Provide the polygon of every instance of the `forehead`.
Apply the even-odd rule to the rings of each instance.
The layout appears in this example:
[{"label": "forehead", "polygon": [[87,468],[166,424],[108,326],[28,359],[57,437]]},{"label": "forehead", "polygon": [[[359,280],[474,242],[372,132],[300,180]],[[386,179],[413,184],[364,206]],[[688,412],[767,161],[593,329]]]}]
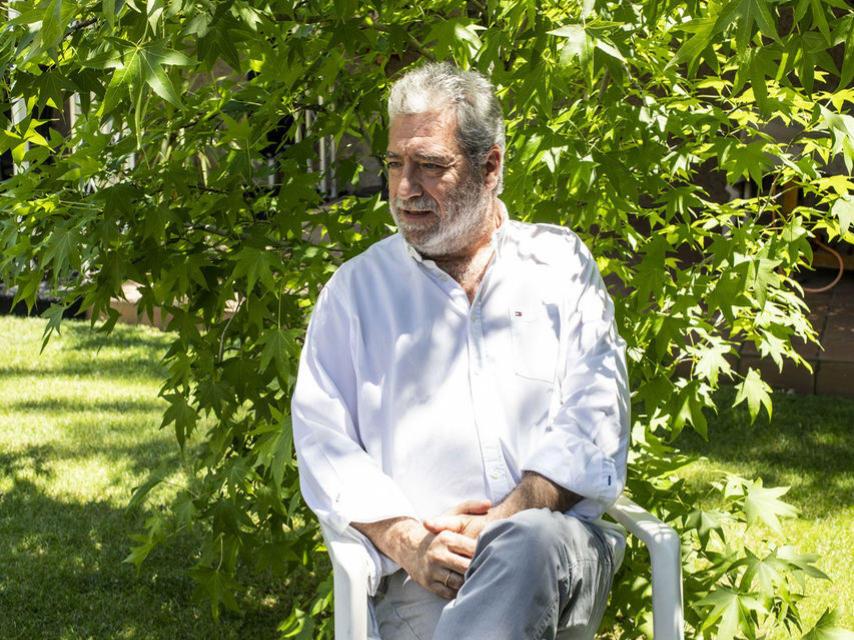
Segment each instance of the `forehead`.
[{"label": "forehead", "polygon": [[455,154],[461,152],[456,136],[457,123],[454,109],[443,109],[414,114],[399,114],[392,119],[390,125],[388,151],[396,154],[415,153],[436,153]]}]

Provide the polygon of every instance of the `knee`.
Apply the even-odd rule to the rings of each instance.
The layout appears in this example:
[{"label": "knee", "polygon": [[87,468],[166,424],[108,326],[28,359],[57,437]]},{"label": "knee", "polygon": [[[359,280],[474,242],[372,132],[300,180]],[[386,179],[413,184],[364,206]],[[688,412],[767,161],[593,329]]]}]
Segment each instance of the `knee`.
[{"label": "knee", "polygon": [[509,561],[516,562],[523,566],[536,566],[554,558],[564,546],[563,533],[553,512],[547,509],[529,509],[517,513],[510,517],[492,524],[481,534],[481,543],[489,547]]}]

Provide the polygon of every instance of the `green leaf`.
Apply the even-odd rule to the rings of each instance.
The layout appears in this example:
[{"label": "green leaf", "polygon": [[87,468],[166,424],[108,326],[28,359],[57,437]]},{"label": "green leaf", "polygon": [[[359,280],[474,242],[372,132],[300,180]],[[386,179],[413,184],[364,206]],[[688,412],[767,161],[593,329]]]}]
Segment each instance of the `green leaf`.
[{"label": "green leaf", "polygon": [[727,180],[733,185],[746,176],[757,184],[761,184],[766,167],[770,165],[770,157],[765,148],[766,144],[761,141],[754,141],[747,144],[734,141],[726,141],[720,156],[720,161],[727,174]]},{"label": "green leaf", "polygon": [[54,273],[58,275],[70,267],[75,267],[79,263],[77,258],[80,236],[78,230],[68,223],[60,223],[44,243],[43,267],[52,266]]},{"label": "green leaf", "polygon": [[813,627],[806,633],[802,636],[802,640],[854,640],[854,632],[837,626],[837,622],[838,616],[836,610],[825,609]]},{"label": "green leaf", "polygon": [[834,203],[831,209],[831,213],[838,219],[840,232],[840,236],[847,234],[854,226],[854,195],[846,195],[837,199]]},{"label": "green leaf", "polygon": [[314,621],[312,617],[299,608],[294,607],[289,616],[279,624],[277,629],[280,633],[282,638],[293,638],[296,640],[311,640],[314,629]]},{"label": "green leaf", "polygon": [[170,66],[189,66],[195,63],[183,53],[167,48],[160,42],[153,42],[145,45],[145,54],[152,64]]},{"label": "green leaf", "polygon": [[160,426],[161,429],[174,422],[176,436],[179,446],[183,449],[187,438],[191,434],[195,427],[198,417],[195,409],[189,405],[186,398],[180,394],[175,393],[165,395],[164,398],[171,403],[166,410]]},{"label": "green leaf", "polygon": [[612,44],[601,38],[595,38],[594,43],[595,47],[599,49],[608,55],[624,63],[627,61],[619,50]]},{"label": "green leaf", "polygon": [[772,14],[769,8],[769,3],[764,0],[746,0],[745,4],[749,4],[751,12],[755,12],[756,20],[762,33],[768,37],[776,40],[780,40],[776,27],[777,20]]},{"label": "green leaf", "polygon": [[161,97],[177,107],[182,107],[181,101],[173,86],[171,81],[162,68],[158,57],[149,54],[150,52],[143,50],[140,56],[140,67],[143,78],[148,85]]},{"label": "green leaf", "polygon": [[772,403],[770,394],[771,390],[770,386],[762,380],[760,373],[755,369],[751,367],[741,383],[737,384],[737,392],[735,402],[735,406],[746,400],[747,401],[751,422],[754,422],[760,410],[760,406],[764,406],[770,420],[772,413]]},{"label": "green leaf", "polygon": [[130,538],[138,542],[138,544],[131,547],[131,552],[121,561],[124,563],[133,564],[138,571],[146,558],[156,546],[157,542],[148,537],[135,534],[131,534]]},{"label": "green leaf", "polygon": [[831,35],[830,30],[825,13],[823,4],[821,0],[810,0],[812,10],[813,22],[813,26],[818,26],[820,32],[828,44],[831,40]]},{"label": "green leaf", "polygon": [[711,610],[707,615],[701,626],[702,630],[709,629],[719,622],[716,636],[716,640],[732,640],[738,631],[752,628],[751,617],[751,611],[765,611],[762,605],[753,595],[740,593],[726,588],[718,588],[705,597],[697,601],[698,606],[711,606]]},{"label": "green leaf", "polygon": [[115,27],[116,13],[116,8],[117,0],[102,0],[102,11],[107,23],[111,29]]},{"label": "green leaf", "polygon": [[713,386],[717,387],[719,373],[729,376],[732,376],[732,369],[726,357],[731,352],[731,348],[727,345],[714,345],[700,351],[700,356],[694,366],[694,371],[697,376],[709,380]]},{"label": "green leaf", "polygon": [[701,55],[711,44],[715,37],[726,29],[732,21],[736,20],[739,1],[722,4],[718,13],[714,13],[715,7],[711,7],[709,15],[695,18],[680,28],[695,34],[681,45],[672,63],[688,62],[689,67],[688,71],[689,77],[694,74]]},{"label": "green leaf", "polygon": [[156,469],[149,474],[147,479],[140,485],[134,488],[131,498],[127,505],[128,510],[137,509],[143,505],[148,495],[156,486],[160,484],[163,480],[171,471],[170,463],[162,462]]},{"label": "green leaf", "polygon": [[761,595],[774,596],[776,586],[783,578],[784,573],[787,568],[787,563],[777,558],[776,552],[772,551],[765,557],[761,559],[747,549],[747,567],[740,583],[740,589],[751,589],[755,581]]},{"label": "green leaf", "polygon": [[791,545],[787,545],[780,548],[777,552],[778,558],[800,571],[813,578],[825,580],[831,580],[825,573],[818,569],[815,565],[819,558],[818,554],[798,554]]},{"label": "green leaf", "polygon": [[157,95],[176,106],[181,106],[181,100],[168,77],[162,68],[164,66],[188,65],[193,63],[184,54],[164,47],[160,42],[154,41],[145,45],[133,44],[128,45],[119,53],[120,62],[116,60],[116,55],[110,52],[106,52],[87,61],[88,66],[104,65],[108,67],[120,65],[113,74],[107,88],[101,109],[104,114],[110,113],[120,98],[126,95],[133,96],[136,106],[136,131],[141,130],[142,106],[142,83],[147,84]]},{"label": "green leaf", "polygon": [[42,353],[48,344],[51,337],[54,332],[59,336],[62,318],[65,308],[63,304],[52,303],[49,307],[41,316],[48,319],[44,330],[41,348],[39,353]]},{"label": "green leaf", "polygon": [[260,438],[255,448],[258,462],[269,468],[276,487],[281,487],[285,472],[292,460],[293,452],[293,435],[289,416],[272,407],[273,417],[277,420],[274,428],[266,433]]},{"label": "green leaf", "polygon": [[197,593],[206,597],[210,600],[212,616],[219,621],[220,608],[223,604],[227,609],[238,612],[239,608],[234,595],[237,589],[237,584],[232,577],[214,567],[202,566],[197,566],[189,571],[197,585]]},{"label": "green leaf", "polygon": [[112,112],[118,102],[123,96],[128,95],[129,89],[134,83],[139,83],[141,76],[141,61],[138,47],[123,56],[122,66],[118,67],[113,73],[107,87],[101,107],[101,112],[106,115]]},{"label": "green leaf", "polygon": [[561,64],[569,64],[575,59],[586,60],[593,48],[593,42],[582,25],[576,24],[570,24],[548,32],[551,35],[566,39],[561,48],[560,57]]},{"label": "green leaf", "polygon": [[842,90],[850,87],[852,79],[854,79],[854,16],[849,15],[842,23],[841,27],[845,26],[847,20],[847,28],[844,43],[844,55],[840,73],[840,79],[836,90]]},{"label": "green leaf", "polygon": [[768,92],[764,70],[761,67],[759,55],[753,55],[750,60],[749,73],[751,85],[755,99],[761,113],[766,116],[770,114],[771,110],[768,98]]},{"label": "green leaf", "polygon": [[64,109],[64,92],[73,90],[75,86],[59,73],[55,72],[44,72],[33,81],[33,88],[38,90],[38,99],[36,104],[41,107],[48,105],[60,110]]},{"label": "green leaf", "polygon": [[737,11],[739,19],[738,29],[736,39],[738,51],[744,51],[754,35],[754,22],[758,24],[760,31],[766,36],[775,40],[780,40],[776,28],[776,20],[772,15],[765,0],[741,0]]},{"label": "green leaf", "polygon": [[[771,260],[765,257],[761,257],[752,264],[753,277],[751,283],[752,289],[755,293],[758,304],[763,308],[767,300],[768,291],[779,285],[780,279],[776,271],[782,261],[778,259]],[[780,367],[782,362],[775,359]]]},{"label": "green leaf", "polygon": [[62,19],[62,0],[49,0],[43,14],[42,23],[40,31],[42,46],[46,49],[54,49],[60,42],[64,34],[65,25]]},{"label": "green leaf", "polygon": [[782,533],[779,518],[795,517],[798,512],[797,508],[778,499],[789,491],[789,487],[780,487],[764,488],[760,480],[748,488],[744,503],[745,514],[749,525],[760,520],[777,533]]},{"label": "green leaf", "polygon": [[698,535],[703,546],[707,544],[711,534],[714,531],[721,533],[723,529],[723,521],[726,516],[724,512],[715,510],[707,511],[698,509],[691,512],[686,519],[686,526],[697,530]]},{"label": "green leaf", "polygon": [[246,292],[251,292],[259,280],[270,290],[276,289],[272,273],[272,268],[275,264],[275,259],[271,253],[251,247],[244,247],[237,255],[237,261],[232,275],[234,279],[245,277],[247,282]]},{"label": "green leaf", "polygon": [[436,21],[425,38],[426,42],[434,41],[434,51],[439,59],[449,58],[453,52],[458,52],[467,58],[474,57],[483,45],[477,32],[484,28],[469,18],[450,18]]},{"label": "green leaf", "polygon": [[260,369],[265,372],[271,361],[275,363],[276,369],[280,378],[283,382],[290,381],[293,375],[293,369],[292,365],[297,349],[295,342],[287,331],[278,328],[274,328],[267,331],[258,342],[264,346],[261,356]]}]

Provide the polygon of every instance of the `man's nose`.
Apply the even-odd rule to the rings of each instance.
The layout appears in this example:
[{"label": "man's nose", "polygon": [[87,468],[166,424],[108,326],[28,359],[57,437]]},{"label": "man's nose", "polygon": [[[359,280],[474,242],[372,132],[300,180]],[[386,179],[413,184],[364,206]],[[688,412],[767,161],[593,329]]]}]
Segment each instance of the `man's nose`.
[{"label": "man's nose", "polygon": [[421,196],[421,186],[413,167],[411,164],[402,168],[399,181],[397,187],[397,196],[403,199],[407,199]]}]

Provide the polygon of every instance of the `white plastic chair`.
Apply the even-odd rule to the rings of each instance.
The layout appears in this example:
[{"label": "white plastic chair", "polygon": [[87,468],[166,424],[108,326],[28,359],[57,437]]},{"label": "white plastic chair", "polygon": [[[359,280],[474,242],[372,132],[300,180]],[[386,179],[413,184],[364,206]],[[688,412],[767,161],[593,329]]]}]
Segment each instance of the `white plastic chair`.
[{"label": "white plastic chair", "polygon": [[[653,622],[655,640],[683,640],[682,586],[680,540],[675,531],[625,496],[621,496],[606,514],[643,542],[650,553],[652,578]],[[356,541],[337,536],[326,527],[321,527],[334,568],[334,620],[336,640],[368,640],[368,569],[370,560],[364,547]]]}]

